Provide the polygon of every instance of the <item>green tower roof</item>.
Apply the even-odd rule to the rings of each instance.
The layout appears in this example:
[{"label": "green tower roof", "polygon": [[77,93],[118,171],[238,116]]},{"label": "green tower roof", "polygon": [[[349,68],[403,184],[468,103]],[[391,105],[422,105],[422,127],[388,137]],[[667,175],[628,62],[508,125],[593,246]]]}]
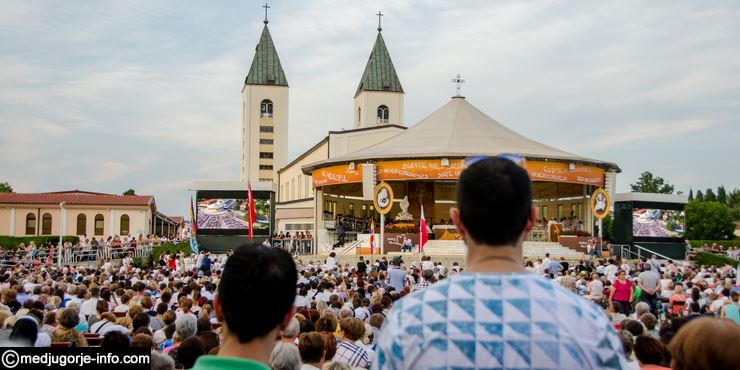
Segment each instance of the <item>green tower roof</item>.
[{"label": "green tower roof", "polygon": [[386,91],[403,93],[403,89],[397,75],[389,53],[384,42],[384,40],[380,32],[378,32],[377,38],[355,95],[356,96],[363,91]]},{"label": "green tower roof", "polygon": [[253,60],[249,71],[244,84],[255,85],[264,85],[289,86],[269,31],[267,25],[265,25],[258,44],[255,51],[255,56]]}]

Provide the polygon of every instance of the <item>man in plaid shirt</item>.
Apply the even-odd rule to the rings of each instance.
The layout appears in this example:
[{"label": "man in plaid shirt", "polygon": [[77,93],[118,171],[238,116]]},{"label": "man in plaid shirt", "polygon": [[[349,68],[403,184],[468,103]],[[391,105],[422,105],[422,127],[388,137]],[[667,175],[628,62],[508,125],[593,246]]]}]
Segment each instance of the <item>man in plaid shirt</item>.
[{"label": "man in plaid shirt", "polygon": [[422,290],[422,289],[427,287],[431,285],[432,282],[433,284],[433,271],[431,270],[424,270],[422,273],[422,278],[420,282],[414,285],[413,290],[414,291]]}]

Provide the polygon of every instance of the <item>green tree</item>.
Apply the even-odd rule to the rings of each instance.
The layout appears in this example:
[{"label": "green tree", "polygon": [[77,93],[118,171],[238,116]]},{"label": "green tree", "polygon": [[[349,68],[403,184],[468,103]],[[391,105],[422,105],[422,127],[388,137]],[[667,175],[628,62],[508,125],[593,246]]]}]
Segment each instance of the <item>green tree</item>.
[{"label": "green tree", "polygon": [[725,189],[724,186],[719,186],[717,190],[717,201],[723,204],[727,204],[727,194]]},{"label": "green tree", "polygon": [[136,195],[134,189],[130,189],[126,190],[126,191],[121,194],[123,195]]},{"label": "green tree", "polygon": [[11,186],[8,182],[2,182],[4,183],[0,183],[0,193],[14,192]]},{"label": "green tree", "polygon": [[690,201],[694,200],[693,190],[691,188],[688,196],[688,200]]},{"label": "green tree", "polygon": [[704,196],[700,189],[699,191],[698,189],[695,199],[700,202],[703,202],[704,200]]},{"label": "green tree", "polygon": [[704,197],[704,201],[709,202],[715,202],[717,201],[717,197],[711,188],[707,189],[705,194]]},{"label": "green tree", "polygon": [[603,239],[606,241],[613,241],[613,219],[611,215],[608,215],[602,219],[602,224],[604,232],[603,233]]},{"label": "green tree", "polygon": [[674,191],[674,186],[667,183],[663,178],[654,176],[651,172],[645,170],[640,176],[635,184],[631,184],[631,192],[655,193],[672,194]]},{"label": "green tree", "polygon": [[728,207],[718,202],[703,202],[695,200],[685,205],[686,221],[686,233],[685,237],[690,240],[714,240],[731,239],[734,235],[735,225],[733,221]]},{"label": "green tree", "polygon": [[733,190],[733,191],[729,193],[727,201],[728,206],[733,207],[740,207],[740,190],[736,189]]}]

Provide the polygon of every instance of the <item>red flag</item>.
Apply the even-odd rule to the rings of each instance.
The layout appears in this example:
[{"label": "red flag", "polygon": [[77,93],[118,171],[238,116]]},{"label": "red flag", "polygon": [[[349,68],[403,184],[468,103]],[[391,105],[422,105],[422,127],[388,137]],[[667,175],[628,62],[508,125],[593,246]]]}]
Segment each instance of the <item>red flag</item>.
[{"label": "red flag", "polygon": [[423,253],[423,249],[428,239],[427,229],[425,216],[424,213],[423,204],[421,207],[420,228],[419,245],[418,249],[418,253]]},{"label": "red flag", "polygon": [[373,221],[372,219],[370,229],[371,227],[370,243],[370,247],[371,255],[374,255],[375,239],[375,232],[374,219]]},{"label": "red flag", "polygon": [[249,240],[253,240],[253,224],[256,220],[256,214],[254,204],[253,194],[252,193],[251,182],[248,182],[248,202],[247,206],[248,210],[248,220],[249,218],[248,227],[248,234]]}]

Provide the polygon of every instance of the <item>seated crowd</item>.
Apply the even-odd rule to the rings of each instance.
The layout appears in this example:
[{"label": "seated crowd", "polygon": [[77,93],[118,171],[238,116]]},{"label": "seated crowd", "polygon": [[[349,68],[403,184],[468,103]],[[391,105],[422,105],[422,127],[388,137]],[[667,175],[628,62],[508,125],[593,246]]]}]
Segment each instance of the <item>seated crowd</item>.
[{"label": "seated crowd", "polygon": [[[405,296],[463,271],[456,262],[450,269],[428,257],[405,266],[400,257],[372,262],[364,258],[342,265],[334,255],[322,261],[303,263],[277,248],[241,247],[227,256],[193,255],[164,255],[156,268],[140,269],[125,260],[119,268],[110,260],[102,268],[19,265],[6,267],[0,277],[0,343],[7,346],[72,347],[98,346],[113,350],[132,347],[151,349],[153,369],[214,369],[227,357],[246,357],[268,365],[273,369],[333,369],[370,368],[377,359],[376,344],[381,328],[395,303]],[[685,369],[711,368],[711,358],[704,367],[685,367],[710,350],[718,356],[738,357],[721,345],[721,338],[735,338],[740,319],[739,289],[734,268],[695,267],[668,262],[661,264],[646,259],[635,265],[617,260],[586,260],[574,265],[548,258],[534,262],[525,260],[525,268],[603,307],[619,336],[632,368],[671,365],[671,358]],[[271,304],[261,306],[256,299],[269,297]]]}]

